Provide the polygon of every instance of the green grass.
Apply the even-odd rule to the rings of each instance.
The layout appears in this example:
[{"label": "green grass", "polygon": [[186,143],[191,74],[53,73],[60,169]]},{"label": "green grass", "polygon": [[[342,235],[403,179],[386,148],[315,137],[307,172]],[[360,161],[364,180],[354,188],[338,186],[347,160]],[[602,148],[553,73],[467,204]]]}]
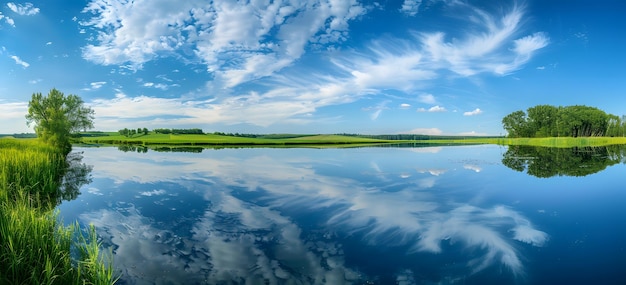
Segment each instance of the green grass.
[{"label": "green grass", "polygon": [[100,132],[101,136],[89,136],[80,138],[82,143],[91,144],[110,144],[117,145],[121,144],[156,145],[207,146],[302,146],[325,147],[336,145],[364,146],[370,144],[398,144],[407,143],[444,145],[449,144],[487,144],[510,145],[525,145],[555,147],[606,146],[604,145],[626,144],[626,137],[593,137],[575,138],[569,137],[553,138],[500,138],[496,137],[480,138],[464,137],[440,139],[418,140],[388,140],[365,138],[354,136],[332,135],[306,135],[286,134],[268,135],[256,138],[240,137],[209,134],[188,134],[184,135],[166,134],[160,134],[136,135],[132,137],[124,137],[115,132],[105,133]]},{"label": "green grass", "polygon": [[[109,254],[103,254],[99,251],[100,247],[93,226],[85,237],[78,225],[66,227],[62,225],[53,209],[56,205],[56,199],[51,199],[58,189],[59,179],[65,165],[65,157],[50,147],[33,139],[0,139],[0,284],[113,284],[115,280]],[[81,254],[77,261],[71,257],[72,249],[76,249]]]},{"label": "green grass", "polygon": [[256,145],[260,146],[301,145],[332,144],[355,144],[378,143],[387,143],[392,141],[334,135],[326,135],[292,136],[282,135],[277,138],[273,137],[267,138],[257,138],[239,137],[208,134],[187,134],[183,135],[167,134],[160,134],[136,135],[130,138],[112,133],[105,136],[83,137],[81,141],[88,144],[130,144],[153,145],[165,144],[170,145],[204,145],[208,146],[215,145]]},{"label": "green grass", "polygon": [[473,138],[454,140],[436,140],[420,141],[426,143],[438,143],[461,144],[486,144],[509,145],[527,145],[532,146],[555,147],[563,148],[593,146],[602,146],[626,144],[626,137],[580,137],[576,138],[570,137],[549,137],[547,138],[481,138],[473,139]]}]

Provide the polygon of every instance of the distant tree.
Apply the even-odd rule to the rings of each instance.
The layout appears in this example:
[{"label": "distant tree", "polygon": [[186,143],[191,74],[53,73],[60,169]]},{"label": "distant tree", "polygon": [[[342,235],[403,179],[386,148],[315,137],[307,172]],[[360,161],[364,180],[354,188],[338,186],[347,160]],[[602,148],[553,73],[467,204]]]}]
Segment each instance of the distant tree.
[{"label": "distant tree", "polygon": [[148,129],[144,127],[142,131],[143,131],[144,135],[146,135],[150,132],[149,131]]},{"label": "distant tree", "polygon": [[603,136],[617,134],[622,127],[619,117],[606,113],[599,109],[593,107],[578,105],[574,106],[558,107],[547,105],[538,105],[527,110],[528,117],[524,111],[516,111],[506,116],[502,120],[503,128],[509,133],[509,137],[532,137],[569,136],[576,137]]},{"label": "distant tree", "polygon": [[26,117],[28,125],[34,124],[34,128],[37,136],[45,142],[55,147],[67,155],[71,150],[71,145],[70,140],[71,136],[81,131],[93,128],[94,111],[90,108],[84,105],[83,101],[79,96],[70,94],[66,96],[61,92],[56,89],[52,89],[46,97],[39,93],[33,93],[28,106],[28,113]]}]

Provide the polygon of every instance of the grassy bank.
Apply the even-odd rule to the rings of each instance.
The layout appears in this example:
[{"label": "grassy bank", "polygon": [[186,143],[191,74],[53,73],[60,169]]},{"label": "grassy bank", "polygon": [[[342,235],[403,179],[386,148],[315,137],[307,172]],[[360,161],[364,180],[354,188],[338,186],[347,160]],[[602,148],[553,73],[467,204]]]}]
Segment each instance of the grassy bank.
[{"label": "grassy bank", "polygon": [[436,140],[420,141],[426,143],[441,143],[464,144],[486,144],[509,145],[527,145],[532,146],[555,147],[566,148],[573,147],[602,146],[626,144],[626,137],[580,137],[576,138],[570,137],[549,137],[547,138],[498,138],[476,139],[471,138],[455,140]]},{"label": "grassy bank", "polygon": [[319,146],[337,146],[342,145],[361,146],[371,144],[398,144],[405,143],[446,145],[451,144],[486,144],[509,145],[524,145],[554,147],[569,147],[600,146],[626,144],[626,137],[581,137],[577,138],[567,137],[533,138],[508,138],[488,137],[480,138],[464,137],[440,139],[416,140],[392,140],[365,138],[356,136],[330,135],[270,135],[252,138],[209,134],[188,134],[184,135],[168,134],[158,134],[150,133],[146,135],[141,134],[131,137],[122,136],[117,133],[96,133],[81,138],[81,143],[92,144],[103,144],[120,145],[129,144],[149,146],[166,145],[193,146]]},{"label": "grassy bank", "polygon": [[257,138],[228,136],[211,134],[186,134],[182,135],[170,134],[156,134],[152,133],[145,135],[138,135],[131,137],[122,136],[115,133],[110,133],[107,135],[82,137],[80,142],[88,144],[115,144],[162,145],[186,145],[209,146],[231,145],[242,146],[281,146],[285,145],[290,146],[304,145],[359,144],[386,143],[395,142],[393,141],[335,135],[318,135],[302,136],[286,138],[282,137],[276,138],[269,137]]},{"label": "grassy bank", "polygon": [[[95,229],[90,228],[86,236],[77,224],[67,227],[62,225],[54,211],[60,178],[65,166],[65,157],[46,145],[42,144],[35,140],[0,139],[0,284],[114,284],[112,265],[107,259],[111,255],[103,255],[99,250]],[[70,252],[78,252],[78,260],[73,259]]]}]

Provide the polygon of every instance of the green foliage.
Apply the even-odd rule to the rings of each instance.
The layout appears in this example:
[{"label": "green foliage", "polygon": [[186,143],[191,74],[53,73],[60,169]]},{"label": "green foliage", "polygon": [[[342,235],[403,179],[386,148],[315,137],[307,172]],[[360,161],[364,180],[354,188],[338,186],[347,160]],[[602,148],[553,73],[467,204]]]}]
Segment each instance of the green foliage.
[{"label": "green foliage", "polygon": [[618,117],[614,115],[608,114],[601,110],[593,107],[583,106],[575,105],[577,106],[556,107],[548,105],[540,105],[529,108],[526,113],[523,111],[516,111],[506,116],[502,120],[503,127],[508,133],[511,138],[522,137],[583,137],[610,136],[615,136],[619,134],[621,123]]},{"label": "green foliage", "polygon": [[196,128],[186,129],[170,129],[161,128],[157,129],[154,129],[153,132],[159,134],[204,134],[203,130],[201,129]]},{"label": "green foliage", "polygon": [[507,151],[503,156],[502,163],[506,166],[514,170],[522,172],[526,170],[527,174],[538,177],[543,178],[555,176],[583,176],[599,172],[603,170],[607,167],[625,161],[626,149],[624,145],[619,145],[592,147],[590,146],[584,147],[562,148],[546,147],[524,146],[519,145],[517,146],[510,146]]},{"label": "green foliage", "polygon": [[[58,202],[56,197],[60,195],[59,187],[70,182],[60,177],[69,173],[70,177],[82,177],[81,170],[68,171],[66,157],[58,152],[56,148],[37,140],[0,139],[0,284],[113,284],[115,280],[112,275],[113,271],[109,260],[105,260],[107,256],[94,250],[95,245],[100,246],[93,230],[87,238],[79,239],[79,243],[74,242],[79,226],[66,227],[61,224],[57,215],[53,210]],[[77,260],[73,260],[71,256],[72,248],[88,253]]]},{"label": "green foliage", "polygon": [[28,113],[26,117],[29,126],[33,124],[37,136],[47,143],[53,146],[66,155],[71,149],[70,139],[72,135],[88,129],[93,128],[94,111],[90,108],[85,106],[81,98],[76,95],[70,95],[66,96],[61,92],[53,88],[46,97],[39,93],[34,93],[29,103]]}]

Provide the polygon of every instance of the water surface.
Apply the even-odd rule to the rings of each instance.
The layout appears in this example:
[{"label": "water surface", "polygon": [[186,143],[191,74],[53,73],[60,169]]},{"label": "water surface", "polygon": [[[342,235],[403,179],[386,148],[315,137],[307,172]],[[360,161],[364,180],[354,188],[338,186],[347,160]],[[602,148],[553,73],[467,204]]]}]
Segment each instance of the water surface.
[{"label": "water surface", "polygon": [[[626,280],[626,193],[626,173],[621,152],[600,150],[580,159],[577,150],[547,154],[553,151],[485,145],[454,147],[325,149],[201,149],[191,152],[120,151],[115,148],[76,148],[84,155],[83,162],[92,167],[92,182],[82,187],[77,198],[58,207],[65,221],[79,220],[83,224],[95,224],[105,246],[112,247],[116,269],[123,275],[119,284],[489,284],[623,284]],[[557,170],[568,164],[568,170]]]}]

